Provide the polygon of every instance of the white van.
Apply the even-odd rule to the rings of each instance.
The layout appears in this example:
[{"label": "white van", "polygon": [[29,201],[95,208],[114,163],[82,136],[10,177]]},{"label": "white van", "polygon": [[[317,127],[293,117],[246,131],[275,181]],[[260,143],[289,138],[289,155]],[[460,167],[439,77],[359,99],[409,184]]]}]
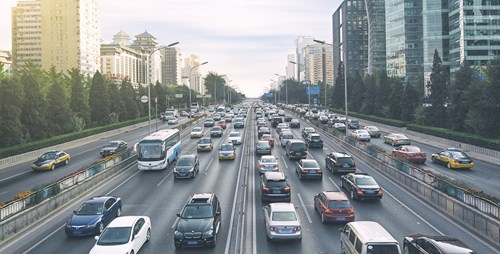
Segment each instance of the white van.
[{"label": "white van", "polygon": [[387,230],[378,223],[373,221],[356,221],[345,224],[344,228],[339,229],[340,233],[341,247],[341,254],[401,254],[399,243]]}]

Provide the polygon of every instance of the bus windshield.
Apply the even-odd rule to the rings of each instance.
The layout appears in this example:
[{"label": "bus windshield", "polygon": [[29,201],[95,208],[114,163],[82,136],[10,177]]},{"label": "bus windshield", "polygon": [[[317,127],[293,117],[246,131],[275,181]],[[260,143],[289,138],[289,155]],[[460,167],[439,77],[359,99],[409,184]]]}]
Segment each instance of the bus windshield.
[{"label": "bus windshield", "polygon": [[158,140],[152,140],[150,141],[142,141],[139,143],[138,150],[138,159],[147,161],[150,160],[154,160],[163,159],[165,153],[162,150],[162,141]]}]

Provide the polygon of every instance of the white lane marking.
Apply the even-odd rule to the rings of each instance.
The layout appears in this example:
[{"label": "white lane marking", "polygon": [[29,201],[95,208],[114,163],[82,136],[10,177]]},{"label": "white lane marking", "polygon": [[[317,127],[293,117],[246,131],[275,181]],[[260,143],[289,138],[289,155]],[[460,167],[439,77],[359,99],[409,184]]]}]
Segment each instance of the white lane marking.
[{"label": "white lane marking", "polygon": [[284,164],[287,169],[288,169],[288,166],[285,159],[283,155],[282,154],[282,159]]},{"label": "white lane marking", "polygon": [[214,158],[212,156],[211,159],[208,164],[205,170],[205,175],[209,174],[208,173],[208,171],[212,162]]},{"label": "white lane marking", "polygon": [[341,191],[341,188],[335,183],[331,177],[328,177],[328,179],[332,182],[333,186],[334,184],[336,188],[340,191]]},{"label": "white lane marking", "polygon": [[106,194],[105,196],[111,195],[109,194],[113,192],[117,189],[123,185],[133,177],[137,175],[137,174],[142,171],[138,171],[132,175],[125,180],[117,186],[111,190],[107,193]]},{"label": "white lane marking", "polygon": [[8,180],[12,178],[14,178],[18,176],[32,172],[32,170],[28,170],[28,171],[23,172],[7,177],[0,180],[0,182],[2,182]]},{"label": "white lane marking", "polygon": [[171,227],[173,229],[174,229],[180,219],[180,217],[176,217],[175,221],[174,222]]},{"label": "white lane marking", "polygon": [[173,170],[169,172],[157,185],[158,188],[173,172]]},{"label": "white lane marking", "polygon": [[308,212],[301,196],[300,193],[297,193],[297,195],[301,204],[304,209],[304,211],[308,220],[310,224],[312,224],[312,220]]},{"label": "white lane marking", "polygon": [[[257,249],[256,245],[257,241],[256,234],[256,208],[257,210],[256,204],[256,200],[255,189],[253,189],[252,194],[253,209],[252,210],[252,228],[253,232],[252,233],[252,253],[255,254],[257,253]],[[251,174],[252,178],[252,186],[255,188],[256,179],[255,181],[255,174],[252,170],[250,174]],[[252,159],[252,168],[253,170],[255,167],[255,159]],[[254,150],[255,143],[253,143],[252,146],[252,150]]]},{"label": "white lane marking", "polygon": [[43,242],[45,241],[59,231],[66,226],[64,225],[66,224],[63,224],[54,231],[45,237],[33,246],[24,252],[22,253],[25,254],[31,252],[31,251]]}]

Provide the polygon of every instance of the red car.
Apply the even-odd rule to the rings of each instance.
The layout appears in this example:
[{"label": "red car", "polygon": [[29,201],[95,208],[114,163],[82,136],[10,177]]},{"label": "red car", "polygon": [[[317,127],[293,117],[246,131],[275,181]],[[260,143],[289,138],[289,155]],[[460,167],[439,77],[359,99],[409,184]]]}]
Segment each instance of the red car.
[{"label": "red car", "polygon": [[227,125],[226,126],[226,121],[225,120],[221,120],[217,122],[217,126],[219,126],[224,129],[226,129]]},{"label": "red car", "polygon": [[426,159],[426,153],[421,151],[421,150],[418,146],[410,145],[402,145],[404,146],[400,146],[395,149],[394,149],[392,153],[394,157],[398,157],[403,158],[411,162],[421,163],[425,163]]},{"label": "red car", "polygon": [[324,191],[314,196],[314,206],[316,211],[320,214],[322,223],[330,222],[343,222],[341,223],[351,222],[355,220],[355,216],[354,209],[351,205],[347,197],[343,192],[333,191]]},{"label": "red car", "polygon": [[274,147],[274,141],[273,137],[269,134],[264,134],[260,139],[260,141],[268,141],[271,147]]}]

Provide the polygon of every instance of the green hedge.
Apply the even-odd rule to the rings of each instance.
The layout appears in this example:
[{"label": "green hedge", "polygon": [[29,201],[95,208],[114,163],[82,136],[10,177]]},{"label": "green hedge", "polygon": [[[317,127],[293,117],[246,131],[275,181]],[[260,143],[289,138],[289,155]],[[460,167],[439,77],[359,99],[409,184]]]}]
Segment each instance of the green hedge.
[{"label": "green hedge", "polygon": [[[376,122],[393,126],[398,127],[403,127],[407,126],[408,122],[392,119],[382,117],[371,115],[367,115],[354,112],[348,112],[350,116],[375,122]],[[340,114],[345,114],[345,110],[337,109],[332,109],[332,108],[329,110]]]},{"label": "green hedge", "polygon": [[117,123],[105,126],[102,126],[83,130],[79,132],[74,133],[70,133],[57,136],[42,140],[32,142],[4,148],[0,149],[0,159],[15,155],[20,154],[47,147],[67,142],[86,137],[108,131],[143,122],[148,120],[148,116],[136,119]]},{"label": "green hedge", "polygon": [[444,138],[461,142],[477,146],[486,148],[500,151],[500,140],[498,139],[495,140],[484,138],[480,136],[472,134],[460,132],[456,132],[448,129],[433,127],[419,125],[413,124],[408,124],[406,129],[426,134]]}]

